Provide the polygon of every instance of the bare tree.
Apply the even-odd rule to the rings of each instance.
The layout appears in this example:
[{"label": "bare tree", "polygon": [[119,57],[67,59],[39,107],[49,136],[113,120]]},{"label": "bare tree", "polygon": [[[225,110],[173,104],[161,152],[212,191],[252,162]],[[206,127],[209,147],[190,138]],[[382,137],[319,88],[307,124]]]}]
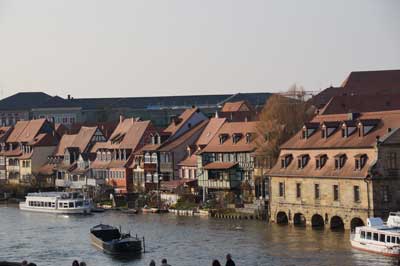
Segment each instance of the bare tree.
[{"label": "bare tree", "polygon": [[314,112],[311,108],[310,104],[305,100],[305,92],[303,88],[298,86],[295,84],[289,88],[288,92],[281,94],[275,94],[269,97],[260,115],[260,118],[257,127],[258,134],[264,138],[260,137],[258,143],[258,155],[262,155],[269,159],[271,164],[274,163],[279,154],[279,147],[299,131],[306,121],[312,118]]}]

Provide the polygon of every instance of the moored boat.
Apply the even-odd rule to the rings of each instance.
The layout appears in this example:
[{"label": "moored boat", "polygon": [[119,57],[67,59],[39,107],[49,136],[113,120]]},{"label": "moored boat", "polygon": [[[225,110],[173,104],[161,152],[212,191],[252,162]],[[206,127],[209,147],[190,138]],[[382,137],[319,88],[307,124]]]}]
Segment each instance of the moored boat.
[{"label": "moored boat", "polygon": [[108,225],[100,224],[93,227],[90,231],[91,241],[93,245],[106,253],[114,255],[123,254],[129,254],[134,255],[142,252],[142,240],[137,237],[138,236],[132,237],[129,233],[125,234],[121,232],[118,228]]},{"label": "moored boat", "polygon": [[42,193],[29,193],[26,197],[25,202],[20,202],[19,207],[20,209],[25,211],[40,212],[50,213],[65,214],[90,214],[92,206],[91,200],[85,198],[78,193],[58,192],[44,192]]},{"label": "moored boat", "polygon": [[375,253],[387,256],[400,257],[400,212],[395,213],[390,213],[387,223],[385,225],[381,218],[367,218],[367,226],[356,227],[354,234],[351,234],[351,239],[350,239],[352,247],[359,250]]}]

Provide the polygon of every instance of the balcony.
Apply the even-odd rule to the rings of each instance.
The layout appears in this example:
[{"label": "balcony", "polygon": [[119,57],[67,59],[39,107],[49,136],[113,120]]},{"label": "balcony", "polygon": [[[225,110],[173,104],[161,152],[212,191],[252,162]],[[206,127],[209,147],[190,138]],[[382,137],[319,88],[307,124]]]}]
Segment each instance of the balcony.
[{"label": "balcony", "polygon": [[20,172],[20,168],[19,165],[8,165],[7,167],[7,171],[10,172]]},{"label": "balcony", "polygon": [[56,187],[64,187],[68,188],[71,187],[72,181],[61,179],[56,179],[55,182]]},{"label": "balcony", "polygon": [[212,180],[214,179],[206,180],[200,180],[199,178],[198,183],[200,187],[203,187],[215,189],[231,189],[239,187],[241,183],[241,181],[237,181],[231,180],[233,181],[225,180]]}]

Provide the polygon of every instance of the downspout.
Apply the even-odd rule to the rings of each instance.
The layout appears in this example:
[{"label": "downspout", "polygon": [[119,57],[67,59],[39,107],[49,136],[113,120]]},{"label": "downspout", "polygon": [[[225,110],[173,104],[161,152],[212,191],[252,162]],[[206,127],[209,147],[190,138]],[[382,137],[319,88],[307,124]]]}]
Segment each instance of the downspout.
[{"label": "downspout", "polygon": [[367,192],[367,197],[368,209],[367,214],[368,212],[368,218],[371,217],[370,212],[371,212],[370,195],[370,188],[369,184],[371,180],[371,179],[370,175],[367,175],[364,179],[365,184],[366,182]]}]

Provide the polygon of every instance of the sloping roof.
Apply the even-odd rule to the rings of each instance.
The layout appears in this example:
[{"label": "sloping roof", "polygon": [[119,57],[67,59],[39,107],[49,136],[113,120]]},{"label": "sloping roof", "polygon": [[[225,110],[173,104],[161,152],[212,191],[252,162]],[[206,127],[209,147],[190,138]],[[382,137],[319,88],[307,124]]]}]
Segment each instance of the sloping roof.
[{"label": "sloping roof", "polygon": [[344,96],[336,96],[332,98],[320,112],[320,114],[341,114],[355,112],[359,113],[364,112],[391,111],[389,110],[400,110],[400,94],[394,94],[392,95],[366,95]]},{"label": "sloping roof", "polygon": [[59,143],[54,153],[55,156],[63,156],[66,148],[71,146],[75,139],[76,135],[72,135],[64,134],[59,142]]},{"label": "sloping roof", "polygon": [[200,146],[205,145],[207,145],[212,139],[221,127],[226,121],[226,118],[211,118],[208,123],[206,127],[197,141],[196,144]]},{"label": "sloping roof", "polygon": [[12,132],[13,128],[8,126],[3,126],[1,127],[0,128],[0,142],[5,142],[5,141],[11,132]]},{"label": "sloping roof", "polygon": [[8,97],[1,100],[0,103],[0,110],[26,110],[35,107],[39,106],[43,103],[52,98],[51,96],[45,93],[41,92],[20,92]]},{"label": "sloping roof", "polygon": [[254,109],[247,101],[241,100],[243,101],[231,102],[226,102],[223,106],[221,110],[221,112],[239,112],[244,111],[246,112],[250,111],[254,111]]},{"label": "sloping roof", "polygon": [[190,156],[185,158],[185,159],[178,163],[179,166],[185,166],[196,167],[197,165],[197,159],[195,154],[193,154]]},{"label": "sloping roof", "polygon": [[81,127],[80,131],[78,133],[74,139],[72,144],[69,146],[79,148],[80,153],[81,152],[84,152],[86,148],[89,144],[91,140],[97,129],[97,127]]},{"label": "sloping roof", "polygon": [[170,151],[181,145],[187,141],[191,138],[196,134],[200,134],[198,133],[203,130],[207,124],[208,120],[205,120],[193,127],[177,138],[170,141],[168,141],[161,145],[161,146],[158,151]]},{"label": "sloping roof", "polygon": [[[212,139],[209,143],[203,150],[203,152],[250,152],[256,150],[256,140],[257,138],[256,131],[257,122],[251,121],[253,122],[225,122]],[[233,143],[232,138],[232,134],[241,134],[242,136],[237,143]],[[220,145],[220,135],[226,135],[228,138]],[[250,143],[246,143],[246,136],[247,132],[251,134],[251,139]]]},{"label": "sloping roof", "polygon": [[200,111],[199,108],[195,107],[195,108],[186,109],[176,120],[172,121],[168,127],[163,131],[166,132],[167,132],[173,135],[191,118],[193,114]]},{"label": "sloping roof", "polygon": [[209,170],[224,170],[229,169],[236,166],[239,163],[229,162],[212,162],[204,166],[204,169]]},{"label": "sloping roof", "polygon": [[26,110],[38,108],[56,108],[77,107],[80,106],[71,101],[62,98],[58,96],[51,96],[45,93],[41,92],[20,92],[8,97],[1,100],[0,103],[0,110]]},{"label": "sloping roof", "polygon": [[91,150],[92,152],[96,152],[99,149],[131,149],[134,151],[140,147],[140,143],[146,132],[152,128],[150,121],[136,121],[132,118],[128,118],[130,119],[125,119],[118,124],[118,125],[107,142],[97,142]]},{"label": "sloping roof", "polygon": [[400,70],[382,70],[380,71],[355,71],[350,73],[349,75],[341,85],[349,96],[351,94],[385,94],[400,93]]},{"label": "sloping roof", "polygon": [[28,142],[33,140],[39,132],[41,128],[42,128],[46,121],[46,119],[35,119],[37,120],[22,121],[18,121],[14,127],[13,131],[12,131],[7,140],[7,142]]},{"label": "sloping roof", "polygon": [[[400,115],[400,111],[386,111],[384,112],[373,112],[361,113],[357,120],[357,121],[362,120],[370,121],[374,120],[377,125],[368,133],[364,137],[359,137],[357,132],[355,132],[349,136],[344,138],[342,135],[341,130],[336,130],[327,138],[322,138],[321,133],[321,127],[307,139],[302,139],[301,136],[302,132],[300,131],[285,143],[281,145],[281,149],[304,149],[327,148],[371,147],[375,145],[377,136],[384,138],[388,133],[389,128],[393,129],[399,127]],[[348,120],[348,114],[337,114],[335,115],[318,115],[311,121],[322,123],[326,121],[333,122],[340,122]]]},{"label": "sloping roof", "polygon": [[192,187],[197,185],[197,180],[195,179],[182,179],[178,180],[164,181],[160,183],[161,185],[161,190],[173,190],[178,188],[178,187],[187,185],[188,186],[192,186]]},{"label": "sloping roof", "polygon": [[58,138],[54,135],[49,133],[40,133],[42,134],[38,134],[35,138],[28,142],[27,143],[28,145],[37,146],[56,146],[58,142]]}]

